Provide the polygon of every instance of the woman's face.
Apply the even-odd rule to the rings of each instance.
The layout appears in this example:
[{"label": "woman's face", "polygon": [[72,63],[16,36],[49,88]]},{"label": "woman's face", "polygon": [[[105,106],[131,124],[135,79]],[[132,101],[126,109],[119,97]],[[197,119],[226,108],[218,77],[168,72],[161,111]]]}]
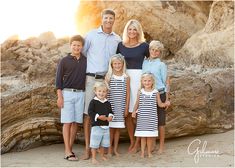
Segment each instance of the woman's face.
[{"label": "woman's face", "polygon": [[132,39],[136,38],[137,40],[138,34],[136,27],[135,27],[132,25],[130,25],[127,30],[128,37],[131,39]]}]

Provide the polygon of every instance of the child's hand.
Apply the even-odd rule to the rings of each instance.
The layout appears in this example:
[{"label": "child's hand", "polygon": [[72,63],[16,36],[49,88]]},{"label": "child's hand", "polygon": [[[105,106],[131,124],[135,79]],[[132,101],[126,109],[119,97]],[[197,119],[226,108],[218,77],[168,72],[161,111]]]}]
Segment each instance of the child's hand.
[{"label": "child's hand", "polygon": [[171,102],[167,100],[164,104],[165,104],[165,109],[166,111],[171,104],[169,103]]},{"label": "child's hand", "polygon": [[105,115],[101,115],[97,118],[103,121],[107,120],[107,117]]},{"label": "child's hand", "polygon": [[133,112],[132,115],[133,118],[136,118],[136,112]]},{"label": "child's hand", "polygon": [[110,117],[107,117],[107,121],[109,122],[112,121],[113,117],[112,116],[108,116]]}]

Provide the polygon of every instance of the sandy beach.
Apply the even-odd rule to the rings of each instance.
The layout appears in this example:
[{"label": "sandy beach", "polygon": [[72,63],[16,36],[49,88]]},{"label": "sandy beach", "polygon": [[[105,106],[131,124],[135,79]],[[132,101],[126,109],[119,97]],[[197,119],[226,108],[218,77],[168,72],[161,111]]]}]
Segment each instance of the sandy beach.
[{"label": "sandy beach", "polygon": [[[119,151],[120,151],[121,155],[120,157],[113,156],[107,161],[103,162],[102,163],[98,155],[98,160],[100,161],[100,165],[92,165],[90,160],[68,161],[63,158],[63,144],[56,144],[48,146],[44,146],[36,148],[21,152],[14,152],[8,153],[1,155],[1,166],[4,167],[91,167],[95,166],[104,167],[234,167],[234,131],[232,130],[225,133],[217,134],[210,134],[199,136],[189,137],[185,137],[166,140],[166,147],[165,151],[162,155],[158,155],[155,151],[153,158],[140,158],[140,152],[132,155],[127,153],[128,143],[121,143]],[[84,147],[83,145],[75,144],[74,149],[75,154],[81,157]]]}]

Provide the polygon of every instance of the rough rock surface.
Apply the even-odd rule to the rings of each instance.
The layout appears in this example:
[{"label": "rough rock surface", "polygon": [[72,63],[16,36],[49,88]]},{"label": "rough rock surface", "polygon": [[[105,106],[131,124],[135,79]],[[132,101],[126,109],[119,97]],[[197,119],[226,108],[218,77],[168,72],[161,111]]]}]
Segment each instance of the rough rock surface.
[{"label": "rough rock surface", "polygon": [[[94,11],[94,14],[98,13],[110,3],[110,7],[114,7],[119,13],[115,29],[121,32],[127,20],[138,17],[137,19],[141,21],[145,30],[157,30],[147,32],[152,38],[162,40],[165,45],[174,57],[164,60],[168,66],[171,79],[171,106],[167,112],[166,137],[170,138],[188,135],[192,135],[210,133],[220,133],[234,128],[234,71],[233,60],[225,54],[227,51],[234,52],[225,48],[230,48],[234,41],[230,41],[223,44],[215,42],[215,47],[204,50],[200,50],[201,55],[193,55],[192,47],[189,44],[197,43],[197,37],[203,38],[211,35],[231,39],[231,28],[233,31],[231,12],[233,13],[233,7],[230,2],[176,2],[154,2],[157,4],[145,4],[141,1],[137,3],[129,2],[123,2],[117,3],[104,1],[102,2],[82,2],[81,6],[87,4],[88,13],[83,14],[83,18],[93,18],[96,22],[98,17],[89,11]],[[19,40],[15,37],[4,42],[1,46],[1,131],[1,152],[4,153],[14,150],[18,151],[41,145],[62,142],[60,115],[58,108],[56,106],[56,94],[54,86],[56,67],[59,59],[69,51],[68,39],[56,39],[52,33],[48,32],[43,34],[36,38],[31,38],[23,41]],[[225,49],[218,58],[223,62],[223,66],[214,60],[215,53],[213,49]],[[162,23],[154,26],[162,26],[161,29],[154,27],[152,22],[160,23],[160,19]],[[122,134],[127,140],[126,130]],[[146,15],[151,15],[150,20],[146,19]],[[208,65],[209,61],[213,63],[213,66]],[[173,21],[173,18],[178,18],[178,21]],[[147,12],[143,15],[144,10],[149,11]],[[195,37],[196,33],[200,35]],[[190,59],[194,60],[189,63]],[[155,11],[152,9],[159,9]]]}]

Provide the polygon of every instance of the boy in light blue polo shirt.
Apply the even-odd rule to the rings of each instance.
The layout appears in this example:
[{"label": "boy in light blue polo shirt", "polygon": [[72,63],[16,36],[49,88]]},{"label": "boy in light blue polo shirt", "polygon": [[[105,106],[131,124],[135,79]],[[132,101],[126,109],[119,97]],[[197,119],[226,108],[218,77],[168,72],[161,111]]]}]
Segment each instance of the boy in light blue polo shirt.
[{"label": "boy in light blue polo shirt", "polygon": [[[160,61],[161,52],[164,48],[163,44],[160,41],[152,40],[149,46],[150,57],[144,60],[142,68],[142,71],[143,73],[148,72],[152,73],[155,76],[156,84],[155,88],[159,90],[161,100],[163,103],[168,100],[169,84],[169,80],[167,80],[167,67],[165,63]],[[160,145],[158,153],[160,154],[162,153],[164,148],[165,130],[165,123],[166,117],[165,112],[165,108],[162,108],[158,106],[157,108],[158,116],[158,122],[160,138]]]}]

